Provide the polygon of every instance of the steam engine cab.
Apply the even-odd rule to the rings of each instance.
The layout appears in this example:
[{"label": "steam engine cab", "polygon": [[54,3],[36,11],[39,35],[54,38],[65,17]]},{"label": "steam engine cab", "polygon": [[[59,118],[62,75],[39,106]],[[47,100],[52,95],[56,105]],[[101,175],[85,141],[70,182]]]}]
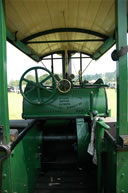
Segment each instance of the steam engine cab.
[{"label": "steam engine cab", "polygon": [[95,155],[94,154],[95,149],[94,145],[95,137],[93,137],[96,133],[94,126],[96,119],[100,117],[107,117],[108,113],[107,98],[105,88],[107,85],[104,84],[103,80],[99,78],[98,80],[93,83],[91,83],[84,78],[82,72],[82,65],[79,66],[81,67],[78,71],[78,75],[74,75],[71,70],[70,63],[68,63],[68,68],[70,71],[66,72],[66,62],[63,67],[63,74],[55,74],[52,64],[51,71],[45,67],[39,66],[33,67],[24,72],[20,80],[20,90],[23,97],[23,113],[22,115],[24,119],[33,119],[37,120],[42,129],[42,150],[41,156],[42,166],[45,170],[54,169],[59,170],[75,168],[76,169],[82,168],[86,169],[92,164],[92,160]]}]

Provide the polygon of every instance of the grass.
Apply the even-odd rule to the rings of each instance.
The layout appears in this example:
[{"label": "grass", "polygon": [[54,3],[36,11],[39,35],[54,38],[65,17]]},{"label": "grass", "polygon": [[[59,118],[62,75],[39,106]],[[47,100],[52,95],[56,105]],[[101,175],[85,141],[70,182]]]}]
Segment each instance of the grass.
[{"label": "grass", "polygon": [[22,116],[22,104],[23,96],[22,98],[21,94],[13,93],[8,93],[9,108],[9,119],[22,119],[21,114]]},{"label": "grass", "polygon": [[[21,94],[13,93],[8,93],[9,107],[9,119],[22,119],[21,114],[22,116],[22,102],[23,98],[22,98]],[[116,118],[116,90],[114,89],[106,89],[107,93],[108,101],[108,108],[111,109],[111,116]]]},{"label": "grass", "polygon": [[111,117],[117,118],[116,117],[117,108],[115,107],[117,107],[116,102],[117,104],[117,96],[116,98],[117,94],[117,93],[115,89],[106,89],[108,101],[108,108],[111,109]]}]

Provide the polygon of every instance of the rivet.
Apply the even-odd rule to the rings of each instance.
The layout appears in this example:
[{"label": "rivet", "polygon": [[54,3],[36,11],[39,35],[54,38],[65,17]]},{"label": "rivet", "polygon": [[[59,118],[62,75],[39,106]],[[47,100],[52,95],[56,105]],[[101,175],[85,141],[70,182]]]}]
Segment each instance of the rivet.
[{"label": "rivet", "polygon": [[3,191],[6,193],[8,193],[8,191],[6,190]]},{"label": "rivet", "polygon": [[125,193],[125,190],[121,190],[121,193]]},{"label": "rivet", "polygon": [[4,172],[3,177],[7,177],[7,174],[5,173]]},{"label": "rivet", "polygon": [[125,175],[125,173],[122,173],[121,176],[124,177]]}]

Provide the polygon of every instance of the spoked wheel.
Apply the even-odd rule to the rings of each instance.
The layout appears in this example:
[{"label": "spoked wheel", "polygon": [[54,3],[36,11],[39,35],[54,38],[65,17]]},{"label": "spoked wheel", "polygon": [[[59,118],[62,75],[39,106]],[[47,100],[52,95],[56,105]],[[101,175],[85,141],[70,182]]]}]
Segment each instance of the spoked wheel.
[{"label": "spoked wheel", "polygon": [[[22,95],[26,101],[32,104],[37,104],[35,105],[43,104],[47,102],[55,95],[56,91],[56,81],[52,73],[48,70],[42,67],[38,67],[40,66],[36,67],[33,67],[24,72],[20,80],[19,87],[20,85],[20,91]],[[34,71],[35,73],[35,82],[30,80],[24,77],[31,71]],[[46,77],[40,81],[39,79],[38,70],[46,71],[48,73],[47,77]],[[48,88],[45,84],[49,79],[52,79],[52,88]],[[29,89],[26,89],[26,91],[23,90],[23,82],[25,82],[29,85]],[[36,96],[36,101],[35,98],[33,99],[30,97],[34,90],[34,96]],[[47,93],[47,97],[43,97],[42,94],[43,92],[41,91],[47,91],[44,93]],[[42,74],[44,74],[43,72]]]}]

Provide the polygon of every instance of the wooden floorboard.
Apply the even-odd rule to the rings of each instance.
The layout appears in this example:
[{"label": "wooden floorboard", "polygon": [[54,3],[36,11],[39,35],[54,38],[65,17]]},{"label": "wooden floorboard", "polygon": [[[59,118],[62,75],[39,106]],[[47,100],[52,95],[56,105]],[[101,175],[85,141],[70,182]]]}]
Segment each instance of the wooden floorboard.
[{"label": "wooden floorboard", "polygon": [[71,171],[59,171],[53,170],[55,171],[41,172],[39,179],[37,181],[36,190],[35,188],[35,193],[96,193],[96,171],[92,170],[92,171],[75,170]]}]

